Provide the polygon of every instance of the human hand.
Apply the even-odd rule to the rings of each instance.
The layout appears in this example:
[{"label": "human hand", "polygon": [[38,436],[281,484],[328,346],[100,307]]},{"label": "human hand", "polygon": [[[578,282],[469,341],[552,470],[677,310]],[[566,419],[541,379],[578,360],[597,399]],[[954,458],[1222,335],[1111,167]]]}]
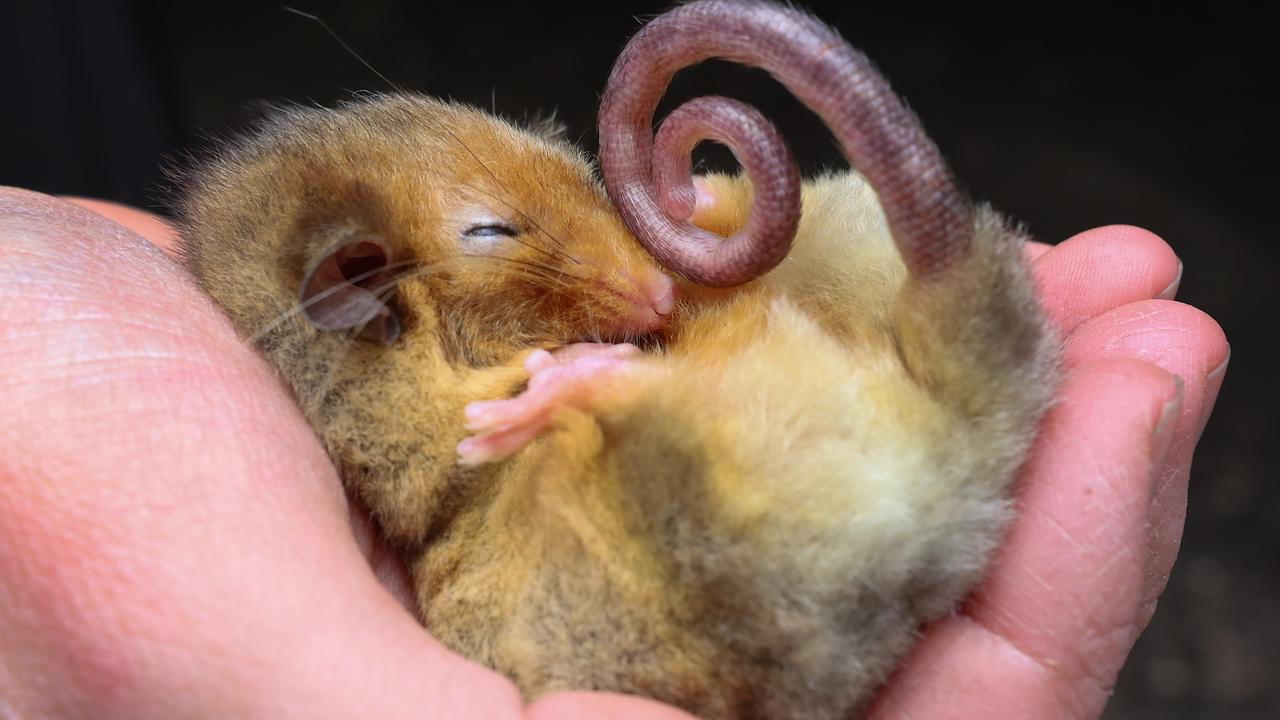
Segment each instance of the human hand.
[{"label": "human hand", "polygon": [[[0,192],[0,710],[23,716],[92,714],[105,717],[233,716],[527,718],[686,718],[645,700],[595,693],[555,694],[525,707],[510,682],[451,653],[429,637],[368,569],[394,569],[351,524],[340,484],[328,460],[280,384],[183,272],[135,234],[65,202],[16,190]],[[1147,301],[1176,275],[1176,262],[1163,243],[1137,231],[1105,228],[1043,253],[1035,266],[1046,301],[1069,343],[1066,383],[1021,485],[1022,512],[985,586],[960,615],[934,625],[875,710],[886,715],[1094,716],[1161,587],[1176,548],[1190,452],[1221,378],[1204,372],[1225,358],[1225,344],[1213,322],[1185,306]],[[126,210],[99,208],[161,243],[170,235]],[[1178,398],[1171,432],[1152,432],[1167,403]],[[1166,368],[1111,358],[1141,356]],[[1148,495],[1155,531],[1144,532]],[[1185,379],[1181,395],[1168,370]]]},{"label": "human hand", "polygon": [[1053,247],[1034,245],[1028,249],[1038,290],[1050,319],[1064,340],[1064,381],[1016,487],[1018,513],[981,587],[956,614],[932,625],[874,706],[871,718],[1097,718],[1134,643],[1149,621],[1177,554],[1185,518],[1187,485],[1192,453],[1211,412],[1226,369],[1228,347],[1220,327],[1200,310],[1172,301],[1183,269],[1169,247],[1156,236],[1136,228],[1116,226],[1087,231]]}]

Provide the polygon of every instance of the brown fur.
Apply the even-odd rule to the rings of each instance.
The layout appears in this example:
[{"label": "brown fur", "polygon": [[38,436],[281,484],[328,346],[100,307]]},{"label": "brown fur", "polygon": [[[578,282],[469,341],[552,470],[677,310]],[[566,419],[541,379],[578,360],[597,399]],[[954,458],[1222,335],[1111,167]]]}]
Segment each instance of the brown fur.
[{"label": "brown fur", "polygon": [[[468,401],[508,395],[526,379],[520,362],[528,351],[576,340],[623,339],[632,333],[626,319],[635,309],[609,288],[626,293],[645,277],[662,273],[624,229],[582,155],[558,138],[521,129],[479,111],[421,97],[402,95],[359,101],[338,110],[296,108],[283,112],[241,143],[230,146],[181,179],[185,191],[180,206],[189,267],[247,337],[255,337],[292,389],[356,492],[397,542],[416,543],[446,527],[455,511],[505,473],[502,468],[456,468],[454,446],[463,438],[462,409]],[[394,249],[394,259],[420,262],[423,271],[398,287],[394,303],[407,330],[390,349],[352,342],[345,334],[316,331],[297,310],[302,271],[333,234],[358,231],[375,234]],[[476,206],[521,228],[521,237],[479,257],[464,254],[457,236]]]},{"label": "brown fur", "polygon": [[[653,696],[709,718],[843,718],[864,704],[912,642],[917,626],[948,611],[975,583],[1008,515],[1007,489],[1052,390],[1053,352],[1020,261],[1020,237],[988,209],[978,212],[973,255],[927,286],[907,282],[872,191],[848,172],[807,183],[800,234],[790,258],[762,280],[729,292],[690,289],[663,350],[599,387],[593,412],[562,411],[552,432],[501,464],[463,470],[453,462],[465,401],[511,395],[525,377],[517,362],[529,349],[582,339],[609,322],[609,303],[584,290],[556,300],[496,263],[404,285],[397,302],[411,317],[404,336],[390,349],[354,344],[339,334],[317,332],[297,317],[260,340],[358,493],[411,560],[423,621],[448,646],[510,675],[529,697],[569,688],[607,689]],[[304,257],[318,227],[362,222],[424,260],[441,251],[449,197],[501,197],[606,268],[616,263],[610,283],[652,269],[604,202],[586,166],[572,151],[467,110],[420,99],[392,98],[336,111],[297,111],[193,179],[185,209],[192,268],[247,336],[293,306]],[[741,179],[711,178],[722,202],[698,223],[723,232],[743,223],[751,191]],[[435,128],[445,122],[502,180],[500,187]]]}]

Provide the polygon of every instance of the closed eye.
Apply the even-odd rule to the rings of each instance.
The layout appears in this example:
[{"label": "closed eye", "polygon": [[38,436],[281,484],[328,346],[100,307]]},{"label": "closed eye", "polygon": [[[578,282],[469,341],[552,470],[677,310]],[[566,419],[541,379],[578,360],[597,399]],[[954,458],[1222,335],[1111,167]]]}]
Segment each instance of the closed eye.
[{"label": "closed eye", "polygon": [[467,238],[515,237],[518,233],[517,229],[509,225],[497,223],[492,224],[484,224],[472,226],[463,231],[462,236]]}]

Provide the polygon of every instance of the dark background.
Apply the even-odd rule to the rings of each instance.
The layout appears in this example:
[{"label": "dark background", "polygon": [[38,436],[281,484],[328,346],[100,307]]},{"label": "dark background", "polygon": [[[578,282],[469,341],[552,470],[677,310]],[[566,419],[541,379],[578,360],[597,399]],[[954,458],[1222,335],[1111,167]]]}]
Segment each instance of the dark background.
[{"label": "dark background", "polygon": [[[1270,54],[1278,18],[1274,10],[1242,16],[1216,5],[1176,12],[1163,5],[1011,14],[972,10],[938,13],[814,1],[806,4],[869,54],[917,111],[971,193],[1026,221],[1040,238],[1055,242],[1090,227],[1117,222],[1141,225],[1165,237],[1186,264],[1180,299],[1204,309],[1223,325],[1233,346],[1232,366],[1193,470],[1188,524],[1182,554],[1154,621],[1125,669],[1106,718],[1268,718],[1280,716],[1280,535],[1280,496],[1273,482],[1280,432],[1269,328],[1276,326],[1269,294],[1276,280],[1274,113],[1263,109],[1277,94]],[[113,199],[161,211],[162,160],[253,120],[266,101],[335,102],[355,90],[387,88],[313,22],[288,14],[272,3],[159,3],[94,0],[29,3],[21,1],[0,5],[0,66],[8,68],[0,124],[0,184]],[[345,7],[316,0],[295,0],[302,8],[319,14],[374,67],[403,87],[474,103],[511,116],[553,109],[588,150],[595,150],[594,111],[610,64],[638,21],[665,8],[660,2],[579,12],[551,4],[506,9],[478,2],[441,8],[424,3],[367,2]],[[838,155],[821,125],[760,73],[714,64],[678,77],[674,98],[711,91],[745,98],[777,121],[807,171],[838,164]],[[709,152],[709,163],[723,163],[724,153]]]}]

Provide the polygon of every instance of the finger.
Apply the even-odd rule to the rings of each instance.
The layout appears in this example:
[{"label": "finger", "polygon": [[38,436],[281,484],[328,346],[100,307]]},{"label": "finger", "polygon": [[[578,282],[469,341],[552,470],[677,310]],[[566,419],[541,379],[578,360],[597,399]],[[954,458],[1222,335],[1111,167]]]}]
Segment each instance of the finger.
[{"label": "finger", "polygon": [[1148,617],[1165,586],[1179,547],[1185,520],[1187,487],[1193,451],[1215,402],[1226,370],[1229,348],[1221,327],[1203,312],[1183,304],[1164,300],[1148,300],[1123,306],[1081,325],[1069,338],[1065,348],[1065,361],[1069,364],[1081,364],[1104,358],[1138,357],[1182,378],[1184,385],[1182,408],[1177,418],[1167,464],[1155,489],[1150,508],[1152,550],[1146,583],[1146,603]]},{"label": "finger", "polygon": [[1065,335],[1082,323],[1107,311],[1138,300],[1174,296],[1181,273],[1181,263],[1165,242],[1147,231],[1127,226],[1112,226],[1092,230],[1076,235],[1042,254],[1033,266],[1032,271],[1042,303],[1052,323]]},{"label": "finger", "polygon": [[178,255],[181,242],[177,230],[169,223],[153,214],[124,205],[103,200],[70,196],[63,196],[65,200],[77,204],[90,210],[129,229],[174,257]]},{"label": "finger", "polygon": [[873,717],[1095,718],[1100,713],[1115,677],[1136,636],[1146,549],[1146,507],[1171,434],[1168,419],[1178,406],[1181,391],[1175,377],[1151,365],[1133,360],[1106,360],[1073,369],[1065,378],[1058,403],[1044,420],[1043,432],[1022,474],[1017,516],[986,580],[962,613],[933,625],[878,703]]},{"label": "finger", "polygon": [[377,584],[351,536],[345,502],[333,468],[280,384],[173,262],[138,237],[73,204],[11,189],[0,193],[0,541],[0,636],[4,637],[0,695],[18,716],[225,717],[420,717],[425,707],[445,717],[516,717],[522,702],[509,682],[445,651]]}]

